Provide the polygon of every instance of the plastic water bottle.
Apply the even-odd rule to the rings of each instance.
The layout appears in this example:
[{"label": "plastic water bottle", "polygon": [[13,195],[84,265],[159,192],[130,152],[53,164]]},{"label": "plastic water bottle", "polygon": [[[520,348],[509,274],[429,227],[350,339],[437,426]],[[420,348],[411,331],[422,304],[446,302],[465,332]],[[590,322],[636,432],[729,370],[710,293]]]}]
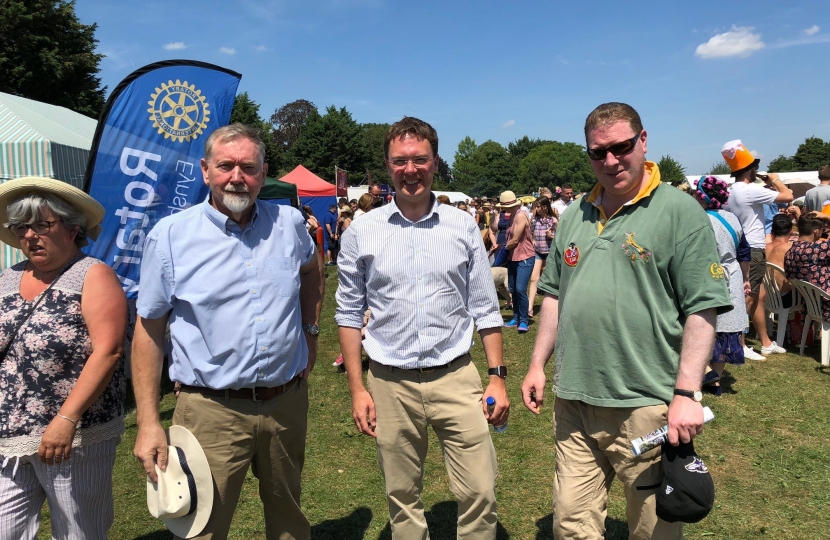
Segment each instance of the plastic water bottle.
[{"label": "plastic water bottle", "polygon": [[[491,395],[486,401],[488,412],[491,416],[495,408],[496,402],[494,398]],[[499,425],[493,425],[493,431],[496,433],[502,433],[507,430],[508,426],[507,422],[503,423],[505,424]]]}]

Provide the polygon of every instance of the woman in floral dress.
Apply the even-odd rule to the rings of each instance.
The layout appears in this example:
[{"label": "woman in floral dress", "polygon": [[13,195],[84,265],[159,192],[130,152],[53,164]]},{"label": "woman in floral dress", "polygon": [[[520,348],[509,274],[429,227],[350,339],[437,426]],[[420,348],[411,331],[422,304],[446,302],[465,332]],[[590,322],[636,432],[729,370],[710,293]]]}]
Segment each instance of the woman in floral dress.
[{"label": "woman in floral dress", "polygon": [[35,539],[40,523],[40,510],[48,498],[53,538],[105,539],[113,521],[112,476],[116,448],[124,429],[124,371],[122,359],[127,317],[126,298],[117,276],[109,266],[80,252],[88,237],[96,239],[105,210],[87,194],[61,181],[44,178],[23,178],[0,185],[0,240],[23,251],[28,259],[5,270],[0,276],[0,477],[0,538]]}]

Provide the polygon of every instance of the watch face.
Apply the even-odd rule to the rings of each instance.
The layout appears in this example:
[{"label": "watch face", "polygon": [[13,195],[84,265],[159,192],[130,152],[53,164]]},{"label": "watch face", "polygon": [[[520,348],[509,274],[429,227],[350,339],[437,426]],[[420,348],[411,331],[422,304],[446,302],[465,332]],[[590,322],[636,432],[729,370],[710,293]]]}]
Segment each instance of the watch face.
[{"label": "watch face", "polygon": [[698,390],[696,391],[694,391],[694,395],[693,399],[698,402],[702,401],[703,397],[702,391]]}]

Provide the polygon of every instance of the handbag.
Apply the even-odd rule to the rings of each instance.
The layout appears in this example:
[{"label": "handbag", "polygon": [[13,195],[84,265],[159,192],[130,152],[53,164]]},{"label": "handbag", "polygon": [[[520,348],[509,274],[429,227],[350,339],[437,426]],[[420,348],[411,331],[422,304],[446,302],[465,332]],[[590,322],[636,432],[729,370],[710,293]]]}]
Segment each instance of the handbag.
[{"label": "handbag", "polygon": [[496,250],[494,256],[493,267],[501,267],[506,265],[509,259],[509,253],[505,246],[506,242]]},{"label": "handbag", "polygon": [[77,256],[59,272],[45,290],[41,293],[25,315],[20,324],[15,328],[5,346],[0,353],[0,363],[4,360],[12,344],[15,340],[20,329],[24,326],[40,303],[47,295],[47,294],[59,279],[79,258]]}]

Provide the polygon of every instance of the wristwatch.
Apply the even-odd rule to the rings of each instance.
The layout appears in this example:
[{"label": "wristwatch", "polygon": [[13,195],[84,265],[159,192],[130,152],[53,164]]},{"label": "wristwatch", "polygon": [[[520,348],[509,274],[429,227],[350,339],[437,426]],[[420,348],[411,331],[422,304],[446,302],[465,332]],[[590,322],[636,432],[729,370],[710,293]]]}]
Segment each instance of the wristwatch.
[{"label": "wristwatch", "polygon": [[318,325],[314,324],[306,324],[302,325],[302,330],[312,336],[318,336],[320,331]]},{"label": "wristwatch", "polygon": [[492,376],[493,375],[499,376],[500,378],[505,379],[507,375],[507,370],[506,366],[499,366],[497,367],[488,369],[488,375]]},{"label": "wristwatch", "polygon": [[699,390],[692,391],[675,388],[673,393],[677,396],[683,396],[692,399],[697,402],[701,402],[703,398],[703,393]]}]

